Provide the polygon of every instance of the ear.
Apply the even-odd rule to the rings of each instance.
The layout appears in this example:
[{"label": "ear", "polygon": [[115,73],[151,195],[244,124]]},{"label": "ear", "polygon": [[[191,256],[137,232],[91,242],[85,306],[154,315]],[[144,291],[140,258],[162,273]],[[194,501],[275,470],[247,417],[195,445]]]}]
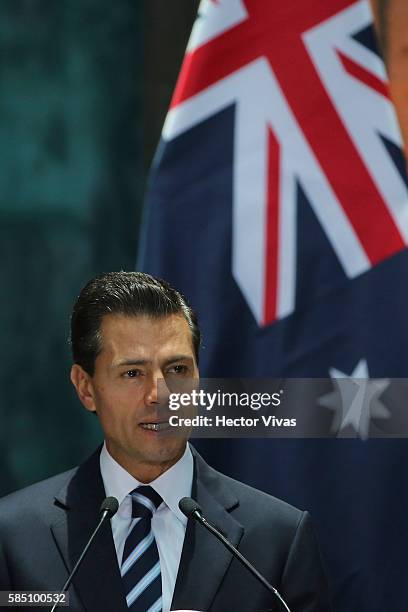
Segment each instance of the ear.
[{"label": "ear", "polygon": [[78,364],[73,364],[70,375],[71,381],[75,388],[80,400],[86,409],[91,412],[96,412],[93,383],[92,382],[92,377]]}]

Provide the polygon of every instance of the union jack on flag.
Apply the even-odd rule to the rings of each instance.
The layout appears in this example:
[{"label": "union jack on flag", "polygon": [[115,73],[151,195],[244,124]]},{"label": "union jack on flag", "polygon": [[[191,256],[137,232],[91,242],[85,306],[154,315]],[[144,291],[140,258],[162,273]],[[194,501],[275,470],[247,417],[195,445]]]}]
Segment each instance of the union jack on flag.
[{"label": "union jack on flag", "polygon": [[229,0],[218,2],[208,0],[202,3],[163,131],[163,141],[169,142],[226,107],[235,106],[232,217],[232,273],[259,325],[265,325],[292,313],[296,307],[297,235],[303,229],[297,225],[296,207],[299,189],[304,193],[330,243],[347,278],[354,278],[406,246],[408,238],[408,211],[407,186],[395,159],[395,151],[403,146],[394,110],[389,98],[385,68],[375,46],[370,9],[367,0],[346,0],[299,2],[268,2],[256,0]]}]

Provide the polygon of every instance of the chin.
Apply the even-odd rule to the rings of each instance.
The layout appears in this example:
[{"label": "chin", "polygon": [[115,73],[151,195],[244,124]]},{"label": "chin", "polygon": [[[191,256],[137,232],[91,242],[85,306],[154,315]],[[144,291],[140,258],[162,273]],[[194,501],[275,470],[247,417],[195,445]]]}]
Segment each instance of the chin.
[{"label": "chin", "polygon": [[179,459],[182,455],[184,451],[186,444],[186,440],[175,440],[174,438],[166,444],[162,443],[159,447],[155,445],[146,450],[143,454],[145,457],[147,462],[156,463],[163,463],[169,461],[175,461]]}]

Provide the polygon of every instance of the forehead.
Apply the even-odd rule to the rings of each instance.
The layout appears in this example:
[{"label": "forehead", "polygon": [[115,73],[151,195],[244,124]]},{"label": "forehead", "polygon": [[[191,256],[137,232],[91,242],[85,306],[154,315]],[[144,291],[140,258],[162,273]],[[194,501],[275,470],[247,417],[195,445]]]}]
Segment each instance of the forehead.
[{"label": "forehead", "polygon": [[169,352],[181,352],[194,355],[191,331],[185,318],[181,315],[173,315],[157,318],[153,318],[146,315],[136,316],[116,315],[107,315],[103,317],[100,329],[101,343],[101,353],[110,353],[114,355],[129,354],[126,356],[150,357],[164,355]]}]

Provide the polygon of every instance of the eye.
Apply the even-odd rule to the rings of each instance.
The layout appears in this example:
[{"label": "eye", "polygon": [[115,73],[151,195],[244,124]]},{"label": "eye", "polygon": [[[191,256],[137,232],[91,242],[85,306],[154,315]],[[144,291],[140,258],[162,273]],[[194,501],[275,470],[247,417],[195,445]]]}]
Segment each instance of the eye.
[{"label": "eye", "polygon": [[186,365],[180,364],[176,364],[178,365],[171,366],[168,370],[169,373],[182,374],[184,374],[188,372],[188,368]]},{"label": "eye", "polygon": [[137,377],[141,375],[141,370],[135,369],[131,369],[122,374],[123,377],[128,378],[133,378]]}]

